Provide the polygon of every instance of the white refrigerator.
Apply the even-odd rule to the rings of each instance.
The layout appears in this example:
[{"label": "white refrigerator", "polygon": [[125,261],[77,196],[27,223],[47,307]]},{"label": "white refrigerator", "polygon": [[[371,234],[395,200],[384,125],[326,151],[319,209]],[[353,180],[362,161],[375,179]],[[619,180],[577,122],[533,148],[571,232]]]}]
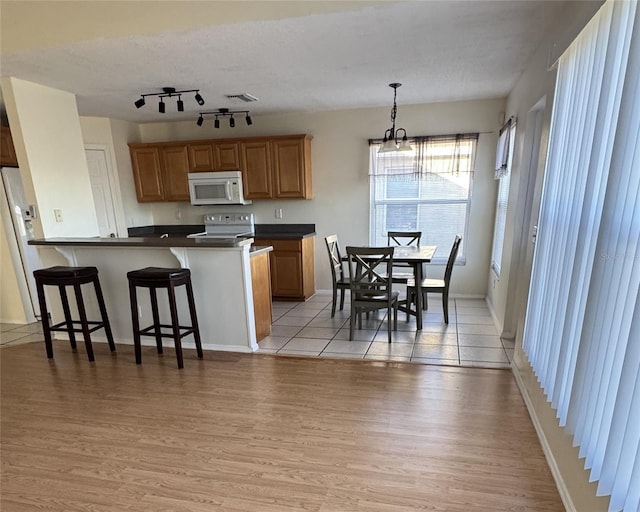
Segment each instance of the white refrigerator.
[{"label": "white refrigerator", "polygon": [[17,279],[19,295],[15,300],[21,300],[23,305],[26,319],[29,324],[36,321],[41,317],[33,271],[42,267],[36,247],[28,245],[27,241],[34,238],[32,220],[37,214],[35,205],[27,204],[19,168],[3,167],[0,170],[2,178],[1,182],[0,201],[1,216],[8,242],[8,248]]}]

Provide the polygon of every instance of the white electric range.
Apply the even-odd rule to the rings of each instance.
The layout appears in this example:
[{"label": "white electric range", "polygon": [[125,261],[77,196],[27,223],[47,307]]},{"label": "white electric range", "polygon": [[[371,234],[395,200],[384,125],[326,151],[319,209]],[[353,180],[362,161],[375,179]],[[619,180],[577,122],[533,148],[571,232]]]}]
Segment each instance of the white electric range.
[{"label": "white electric range", "polygon": [[254,227],[254,217],[253,213],[212,213],[210,214],[205,214],[203,221],[205,228],[205,232],[190,234],[186,236],[189,238],[211,238],[230,239],[254,236],[255,232]]}]

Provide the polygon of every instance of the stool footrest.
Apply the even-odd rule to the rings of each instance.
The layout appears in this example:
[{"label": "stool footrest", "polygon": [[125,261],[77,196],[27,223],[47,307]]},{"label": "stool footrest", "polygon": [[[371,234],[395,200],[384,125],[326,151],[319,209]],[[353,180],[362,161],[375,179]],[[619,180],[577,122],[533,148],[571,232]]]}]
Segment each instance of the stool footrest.
[{"label": "stool footrest", "polygon": [[[156,335],[155,328],[156,326],[152,325],[139,331],[140,336],[146,336],[155,337]],[[182,338],[194,332],[193,327],[189,326],[178,326],[179,331],[186,331],[180,333],[178,337]],[[169,325],[162,324],[157,327],[168,329],[172,329],[170,333],[164,333],[160,332],[159,337],[174,338],[173,331],[173,326]]]},{"label": "stool footrest", "polygon": [[[65,332],[69,332],[66,320],[57,324],[53,325],[49,329],[50,331]],[[93,321],[87,321],[87,324],[95,326],[88,329],[89,333],[93,332],[105,326],[105,322]],[[83,332],[82,328],[72,328],[71,331],[79,333]],[[82,325],[82,322],[78,320],[72,320],[71,323],[73,325],[75,324]]]}]

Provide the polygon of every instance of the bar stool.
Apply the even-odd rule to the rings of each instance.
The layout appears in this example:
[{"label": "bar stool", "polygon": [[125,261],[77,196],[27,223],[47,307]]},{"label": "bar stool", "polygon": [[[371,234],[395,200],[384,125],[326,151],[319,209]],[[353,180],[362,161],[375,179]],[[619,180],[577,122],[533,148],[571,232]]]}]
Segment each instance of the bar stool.
[{"label": "bar stool", "polygon": [[[136,363],[141,364],[141,336],[155,336],[158,355],[163,353],[162,340],[163,336],[174,339],[178,368],[183,368],[183,361],[181,339],[190,334],[194,335],[198,358],[202,358],[203,356],[191,281],[191,274],[189,269],[147,267],[147,268],[131,271],[126,274],[129,282],[130,299]],[[137,287],[144,287],[149,289],[153,319],[153,325],[140,330],[137,306]],[[191,326],[179,326],[175,294],[175,288],[185,284],[191,320]],[[156,292],[157,288],[167,288],[171,318],[171,325],[161,324],[159,318],[157,296]],[[163,333],[162,328],[171,329],[171,333]]]},{"label": "bar stool", "polygon": [[[89,334],[103,327],[112,353],[116,348],[114,342],[98,276],[98,271],[96,267],[77,267],[55,266],[49,268],[37,270],[33,272],[36,284],[40,308],[47,355],[49,359],[53,358],[53,347],[51,333],[57,331],[68,332],[72,349],[76,349],[75,333],[82,331],[89,361],[94,361],[94,355]],[[44,286],[58,286],[65,318],[65,321],[51,326],[44,289]],[[81,285],[88,283],[93,283],[102,319],[101,321],[91,321],[87,320]],[[80,320],[72,319],[65,286],[73,286]],[[80,324],[80,328],[74,328],[76,324]]]}]

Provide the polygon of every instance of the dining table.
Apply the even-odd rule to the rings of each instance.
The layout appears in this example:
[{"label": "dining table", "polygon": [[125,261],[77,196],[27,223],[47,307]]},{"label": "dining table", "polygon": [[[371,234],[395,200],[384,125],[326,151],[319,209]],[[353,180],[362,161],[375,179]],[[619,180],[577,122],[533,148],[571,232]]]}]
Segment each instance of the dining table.
[{"label": "dining table", "polygon": [[[405,263],[411,266],[413,270],[413,275],[415,283],[416,303],[415,309],[403,308],[403,311],[416,317],[416,330],[422,330],[423,326],[422,315],[423,315],[422,292],[423,268],[422,270],[423,263],[430,263],[437,249],[436,245],[422,245],[420,246],[394,246],[393,263]],[[342,259],[347,260],[346,255]]]}]

